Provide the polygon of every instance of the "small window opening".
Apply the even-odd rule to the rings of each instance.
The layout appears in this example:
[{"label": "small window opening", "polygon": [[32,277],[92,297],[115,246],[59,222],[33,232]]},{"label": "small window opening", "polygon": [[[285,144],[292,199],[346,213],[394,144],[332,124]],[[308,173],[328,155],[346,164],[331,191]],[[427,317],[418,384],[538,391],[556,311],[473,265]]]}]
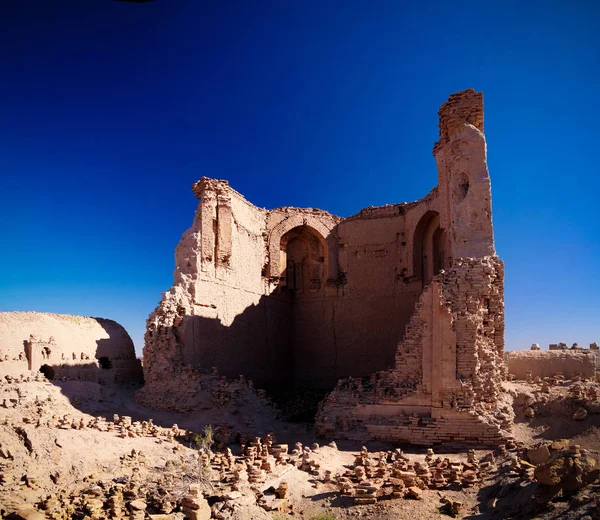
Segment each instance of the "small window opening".
[{"label": "small window opening", "polygon": [[98,359],[100,365],[102,369],[111,369],[112,367],[112,363],[111,361],[108,357],[104,356],[103,356]]},{"label": "small window opening", "polygon": [[469,183],[470,182],[466,181],[459,185],[458,198],[458,202],[462,202],[466,197],[468,193],[469,189]]}]

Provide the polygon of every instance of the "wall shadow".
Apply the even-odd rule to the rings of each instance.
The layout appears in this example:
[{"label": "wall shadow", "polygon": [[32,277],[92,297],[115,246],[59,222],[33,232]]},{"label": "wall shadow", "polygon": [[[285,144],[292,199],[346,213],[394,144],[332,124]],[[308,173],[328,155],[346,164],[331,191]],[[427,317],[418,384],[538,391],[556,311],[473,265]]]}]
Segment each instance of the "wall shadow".
[{"label": "wall shadow", "polygon": [[242,313],[238,314],[230,325],[224,325],[220,319],[197,316],[184,316],[180,325],[172,329],[179,347],[183,364],[192,366],[207,374],[216,366],[219,374],[231,378],[236,378],[242,375],[254,382],[255,386],[272,391],[287,385],[293,387],[295,379],[292,309],[289,299],[267,296],[263,296],[257,304],[247,307]]},{"label": "wall shadow", "polygon": [[[355,312],[356,298],[350,299],[328,296],[323,293],[298,297],[293,290],[282,289],[260,297],[257,303],[247,307],[226,326],[219,318],[199,316],[183,316],[180,324],[172,329],[182,363],[207,373],[217,366],[219,374],[233,379],[242,375],[254,382],[256,386],[271,392],[289,389],[331,390],[341,377],[366,377],[378,371],[393,368],[398,341],[404,328],[404,323],[394,323],[393,317],[398,310],[384,299],[371,302],[366,299],[360,316]],[[408,297],[403,303],[412,308],[413,302]]]},{"label": "wall shadow", "polygon": [[510,471],[507,467],[499,476],[498,480],[492,484],[482,486],[477,493],[479,513],[464,516],[464,520],[502,520],[508,518],[516,520],[524,520],[535,518],[544,513],[554,509],[549,502],[556,494],[556,490],[543,486],[536,482],[524,482],[513,475],[509,475]]}]

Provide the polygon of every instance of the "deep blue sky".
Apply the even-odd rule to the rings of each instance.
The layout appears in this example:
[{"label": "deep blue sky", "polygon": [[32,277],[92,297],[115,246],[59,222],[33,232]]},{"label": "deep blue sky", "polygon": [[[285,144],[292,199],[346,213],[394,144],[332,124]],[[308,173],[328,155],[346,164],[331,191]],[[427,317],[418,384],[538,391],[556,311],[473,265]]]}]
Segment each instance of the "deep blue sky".
[{"label": "deep blue sky", "polygon": [[266,207],[286,205],[319,207],[345,217],[367,206],[421,199],[437,182],[432,146],[437,138],[437,110],[452,92],[470,87],[483,91],[497,250],[506,263],[506,342],[509,349],[561,341],[584,344],[600,340],[600,173],[598,157],[600,134],[600,1],[465,2],[339,1],[296,2],[163,0],[138,5],[105,0],[8,0],[0,2],[0,244],[0,310],[32,310],[109,317],[126,326],[141,352],[145,319],[172,283],[174,246],[192,221],[196,203],[189,186],[202,175],[226,179],[256,205]]}]

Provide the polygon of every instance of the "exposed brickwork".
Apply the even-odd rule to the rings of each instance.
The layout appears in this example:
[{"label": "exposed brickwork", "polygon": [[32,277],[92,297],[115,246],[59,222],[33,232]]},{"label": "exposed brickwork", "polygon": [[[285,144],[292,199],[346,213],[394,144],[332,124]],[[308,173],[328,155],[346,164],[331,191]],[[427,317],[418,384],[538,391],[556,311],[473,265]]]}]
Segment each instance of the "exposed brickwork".
[{"label": "exposed brickwork", "polygon": [[480,132],[484,132],[483,94],[472,89],[468,89],[458,93],[452,94],[449,98],[447,102],[443,104],[438,112],[439,118],[439,124],[440,140],[434,145],[434,155],[436,155],[438,149],[451,140],[452,136],[456,134],[465,123],[475,126]]},{"label": "exposed brickwork", "polygon": [[[322,404],[317,419],[317,428],[321,434],[360,440],[379,439],[425,444],[448,442],[482,442],[488,444],[500,443],[510,430],[511,414],[499,401],[501,381],[505,378],[502,343],[498,341],[496,326],[503,323],[503,265],[496,257],[458,261],[449,270],[436,276],[423,293],[405,333],[405,340],[398,345],[396,369],[373,375],[370,379],[342,381]],[[440,338],[453,339],[454,343],[440,342]]]}]

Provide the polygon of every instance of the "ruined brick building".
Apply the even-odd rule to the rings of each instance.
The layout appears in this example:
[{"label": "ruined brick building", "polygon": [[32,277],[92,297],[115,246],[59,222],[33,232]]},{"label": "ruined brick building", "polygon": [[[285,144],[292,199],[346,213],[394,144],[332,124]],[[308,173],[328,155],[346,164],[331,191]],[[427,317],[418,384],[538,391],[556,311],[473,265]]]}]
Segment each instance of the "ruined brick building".
[{"label": "ruined brick building", "polygon": [[195,373],[218,367],[219,373],[229,377],[245,376],[263,389],[283,385],[334,390],[321,405],[316,424],[322,433],[338,437],[377,438],[411,441],[485,440],[494,443],[510,425],[510,416],[498,400],[503,372],[504,305],[503,300],[503,264],[495,254],[491,210],[490,183],[486,162],[482,94],[468,89],[452,95],[439,111],[439,140],[432,149],[438,166],[438,185],[420,201],[367,208],[345,219],[320,210],[284,207],[268,211],[254,206],[225,182],[202,177],[192,188],[200,201],[192,227],[185,232],[176,250],[175,283],[148,320],[144,356],[145,386],[139,396],[142,401],[165,407],[175,400],[194,398],[189,382]]},{"label": "ruined brick building", "polygon": [[35,312],[0,312],[0,379],[8,376],[12,377],[27,376],[34,372],[42,372],[50,379],[78,379],[109,383],[140,382],[142,378],[141,362],[136,358],[133,342],[125,329],[114,321],[108,319]]}]

